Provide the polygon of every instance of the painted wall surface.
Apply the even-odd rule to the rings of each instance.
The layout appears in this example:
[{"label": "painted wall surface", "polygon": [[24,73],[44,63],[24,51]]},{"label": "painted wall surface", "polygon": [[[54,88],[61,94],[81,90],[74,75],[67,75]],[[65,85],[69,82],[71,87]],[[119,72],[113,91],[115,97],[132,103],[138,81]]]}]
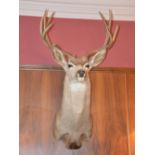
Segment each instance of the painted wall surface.
[{"label": "painted wall surface", "polygon": [[[51,31],[49,35],[50,35],[53,42],[58,44],[61,48],[74,54],[80,56],[91,52],[95,49],[100,48],[104,42],[105,36],[105,28],[101,20],[89,20],[67,19],[62,19],[58,18],[53,20],[55,25]],[[20,64],[51,64],[56,65],[54,61],[51,56],[50,51],[44,44],[40,36],[39,31],[40,18],[36,17],[20,16],[19,19],[19,38]],[[121,27],[116,41],[114,45],[108,52],[108,54],[104,62],[99,66],[104,67],[129,67],[134,68],[135,62],[134,63],[135,40],[135,36],[134,38],[135,32],[135,23],[132,21],[113,21],[113,28],[117,24]]]}]

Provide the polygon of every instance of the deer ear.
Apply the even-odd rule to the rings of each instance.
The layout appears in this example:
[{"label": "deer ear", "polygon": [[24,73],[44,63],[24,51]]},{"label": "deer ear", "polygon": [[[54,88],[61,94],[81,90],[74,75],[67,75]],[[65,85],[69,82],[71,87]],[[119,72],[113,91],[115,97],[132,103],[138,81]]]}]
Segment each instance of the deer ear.
[{"label": "deer ear", "polygon": [[89,63],[91,68],[96,66],[100,64],[104,59],[106,55],[106,49],[101,49],[103,50],[99,50],[99,51],[88,56]]},{"label": "deer ear", "polygon": [[62,50],[56,46],[54,46],[52,50],[53,52],[53,56],[56,62],[62,66],[65,66],[67,62],[65,55],[64,55]]}]

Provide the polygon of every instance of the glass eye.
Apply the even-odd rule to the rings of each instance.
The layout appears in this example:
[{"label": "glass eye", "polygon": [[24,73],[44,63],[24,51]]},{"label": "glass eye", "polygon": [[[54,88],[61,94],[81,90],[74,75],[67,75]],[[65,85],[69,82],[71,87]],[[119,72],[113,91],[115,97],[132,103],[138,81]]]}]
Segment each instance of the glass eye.
[{"label": "glass eye", "polygon": [[69,69],[70,68],[74,66],[72,64],[68,64]]},{"label": "glass eye", "polygon": [[88,64],[84,66],[87,68],[89,68],[91,66]]}]

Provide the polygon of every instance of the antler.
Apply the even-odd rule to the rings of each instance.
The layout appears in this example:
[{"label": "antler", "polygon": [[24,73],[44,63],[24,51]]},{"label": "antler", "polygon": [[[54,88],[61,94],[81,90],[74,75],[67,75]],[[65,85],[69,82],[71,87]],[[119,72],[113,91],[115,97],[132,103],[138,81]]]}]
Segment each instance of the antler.
[{"label": "antler", "polygon": [[52,28],[54,24],[51,22],[52,19],[55,13],[53,12],[49,18],[48,15],[48,10],[45,10],[43,17],[41,18],[40,25],[40,34],[45,44],[50,48],[52,48],[55,44],[52,42],[51,41],[47,34],[50,28],[51,29]]},{"label": "antler", "polygon": [[[40,34],[45,44],[46,45],[51,49],[52,53],[53,56],[54,52],[54,48],[56,50],[61,50],[61,48],[56,44],[51,41],[48,35],[49,30],[55,25],[52,23],[52,20],[55,13],[54,11],[50,16],[49,18],[48,15],[48,10],[46,9],[43,16],[42,17],[40,21]],[[63,50],[63,54],[66,55],[72,56],[70,53]]]},{"label": "antler", "polygon": [[[119,28],[117,25],[113,34],[111,31],[112,21],[112,13],[113,12],[109,11],[109,21],[107,22],[105,18],[101,12],[99,12],[100,15],[102,19],[106,29],[106,36],[105,41],[103,45],[100,49],[97,50],[97,54],[103,55],[103,57],[106,53],[106,49],[110,47],[112,45],[116,38]],[[52,42],[51,41],[48,35],[49,30],[53,27],[54,24],[51,22],[53,17],[55,13],[53,12],[50,16],[49,18],[48,15],[48,10],[45,10],[43,17],[41,18],[40,25],[40,34],[45,44],[46,44],[52,51],[54,47],[58,49],[61,49]],[[69,55],[67,54],[71,55],[70,53],[64,51],[63,50],[64,54]]]},{"label": "antler", "polygon": [[94,66],[96,66],[102,62],[105,57],[107,52],[107,48],[109,48],[114,42],[116,38],[119,28],[117,25],[113,34],[111,31],[112,21],[112,13],[109,9],[109,21],[106,21],[105,18],[101,12],[99,12],[100,15],[102,19],[106,29],[106,34],[105,41],[101,48],[100,48],[96,50],[92,53],[91,51],[90,55],[89,53],[87,57],[89,58],[90,61],[91,59],[91,64]]},{"label": "antler", "polygon": [[112,45],[116,38],[119,28],[118,24],[115,29],[114,33],[111,32],[112,18],[112,13],[110,9],[109,11],[109,19],[108,24],[103,14],[100,12],[99,13],[104,23],[106,30],[106,36],[105,41],[102,47],[102,49],[107,48],[108,48]]}]

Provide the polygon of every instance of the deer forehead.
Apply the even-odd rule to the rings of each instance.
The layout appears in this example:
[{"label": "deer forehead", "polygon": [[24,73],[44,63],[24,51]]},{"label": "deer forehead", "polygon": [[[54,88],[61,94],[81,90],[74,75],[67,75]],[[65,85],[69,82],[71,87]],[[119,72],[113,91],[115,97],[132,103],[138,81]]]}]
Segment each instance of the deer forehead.
[{"label": "deer forehead", "polygon": [[89,59],[85,56],[81,56],[83,57],[76,57],[69,59],[69,62],[71,62],[75,64],[76,65],[84,65],[88,60]]}]

